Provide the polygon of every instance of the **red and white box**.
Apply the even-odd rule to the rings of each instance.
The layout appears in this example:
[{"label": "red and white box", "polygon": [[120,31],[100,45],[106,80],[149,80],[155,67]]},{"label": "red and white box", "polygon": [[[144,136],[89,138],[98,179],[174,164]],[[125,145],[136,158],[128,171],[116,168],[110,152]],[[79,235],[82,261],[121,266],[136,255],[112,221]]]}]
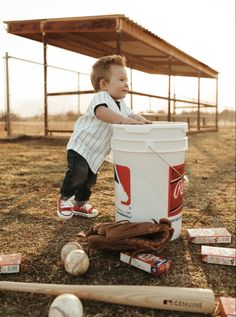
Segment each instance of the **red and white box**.
[{"label": "red and white box", "polygon": [[153,255],[154,254],[144,253],[135,255],[131,257],[131,256],[130,253],[120,253],[120,260],[144,271],[150,273],[155,276],[157,276],[166,272],[171,269],[172,265],[172,260],[168,259],[164,259],[164,258]]},{"label": "red and white box", "polygon": [[200,228],[196,229],[187,229],[188,238],[190,242],[197,244],[219,243],[230,243],[231,241],[231,235],[226,228]]},{"label": "red and white box", "polygon": [[201,248],[201,253],[202,261],[205,262],[213,264],[218,264],[225,265],[236,266],[236,249],[230,248],[223,248],[219,247],[207,246],[202,245]]},{"label": "red and white box", "polygon": [[0,257],[0,274],[14,273],[18,273],[20,271],[21,257],[21,253],[14,253],[12,254],[1,254]]},{"label": "red and white box", "polygon": [[220,297],[219,304],[220,302],[220,308],[221,316],[224,317],[236,317],[236,298],[228,297]]}]

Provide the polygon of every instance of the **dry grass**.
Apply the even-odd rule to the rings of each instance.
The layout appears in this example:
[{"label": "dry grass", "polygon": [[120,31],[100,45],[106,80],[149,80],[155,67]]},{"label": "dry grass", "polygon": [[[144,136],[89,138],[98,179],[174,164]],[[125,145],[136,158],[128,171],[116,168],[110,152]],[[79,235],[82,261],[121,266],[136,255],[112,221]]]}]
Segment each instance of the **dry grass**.
[{"label": "dry grass", "polygon": [[[77,234],[88,229],[93,222],[102,221],[114,221],[114,207],[113,174],[112,166],[106,163],[102,167],[97,184],[92,197],[92,202],[101,212],[99,218],[94,220],[88,220],[74,217],[66,222],[62,221],[56,216],[55,211],[58,192],[65,170],[65,146],[68,139],[44,138],[33,139],[29,138],[16,141],[1,142],[0,152],[1,156],[0,167],[1,173],[0,194],[1,208],[0,219],[1,225],[0,229],[1,253],[20,252],[24,255],[20,274],[0,275],[0,280],[70,284],[110,284],[159,285],[212,288],[217,296],[235,296],[233,267],[207,264],[202,263],[200,259],[200,246],[188,243],[186,237],[186,228],[209,227],[226,227],[234,236],[235,226],[235,173],[234,130],[226,129],[216,133],[207,133],[191,135],[189,139],[190,148],[187,153],[187,160],[186,172],[190,181],[185,193],[185,204],[183,216],[183,230],[181,238],[170,243],[162,255],[171,257],[174,263],[172,271],[157,278],[120,262],[118,254],[110,254],[103,252],[98,252],[91,256],[89,269],[86,274],[81,277],[72,277],[66,273],[60,259],[60,249],[66,242],[76,240],[86,247],[85,241]],[[2,292],[0,302],[0,316],[8,317],[33,316],[47,316],[49,306],[54,297],[40,295]],[[113,316],[136,317],[153,316],[174,317],[201,316],[201,314],[195,314],[128,307],[84,300],[84,317],[108,317]],[[232,243],[223,246],[231,247],[235,246],[235,235]],[[213,316],[220,316],[216,311]]]}]

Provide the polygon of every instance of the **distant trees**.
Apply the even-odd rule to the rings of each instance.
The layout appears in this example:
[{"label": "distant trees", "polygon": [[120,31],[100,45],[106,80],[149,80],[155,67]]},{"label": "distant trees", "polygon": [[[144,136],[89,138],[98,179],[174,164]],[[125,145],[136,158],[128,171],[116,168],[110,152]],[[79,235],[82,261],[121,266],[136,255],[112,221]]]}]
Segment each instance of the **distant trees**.
[{"label": "distant trees", "polygon": [[219,120],[231,121],[234,120],[235,122],[235,110],[230,110],[227,109],[223,110],[223,111],[219,113]]},{"label": "distant trees", "polygon": [[[11,113],[10,115],[10,119],[13,121],[21,120],[22,118],[18,115],[14,113]],[[2,122],[6,121],[6,114],[2,112],[1,114],[0,112],[0,121]]]},{"label": "distant trees", "polygon": [[[54,121],[74,121],[82,114],[75,113],[72,111],[68,111],[67,113],[53,114],[48,115],[49,120]],[[11,111],[10,118],[13,121],[18,121],[22,120],[27,121],[42,121],[44,120],[44,116],[43,114],[30,117],[22,117],[22,116],[12,112]],[[0,112],[0,121],[3,122],[6,120],[6,114],[2,112]]]},{"label": "distant trees", "polygon": [[[81,113],[79,114],[72,111],[69,111],[65,113],[56,114],[52,114],[48,115],[48,119],[51,121],[75,121],[79,118],[78,117],[82,115]],[[43,114],[30,117],[23,117],[20,115],[15,113],[11,113],[9,118],[13,121],[18,121],[22,120],[31,121],[42,121],[44,120],[44,116]],[[219,113],[219,120],[233,122],[236,118],[236,114],[235,110],[226,109]],[[197,111],[188,111],[182,110],[182,115],[192,114],[197,116]],[[0,122],[2,122],[6,121],[6,115],[4,112],[0,112]],[[156,111],[158,112],[151,111],[148,113],[164,115],[167,113],[163,110]],[[213,114],[207,112],[203,114],[211,116]]]}]

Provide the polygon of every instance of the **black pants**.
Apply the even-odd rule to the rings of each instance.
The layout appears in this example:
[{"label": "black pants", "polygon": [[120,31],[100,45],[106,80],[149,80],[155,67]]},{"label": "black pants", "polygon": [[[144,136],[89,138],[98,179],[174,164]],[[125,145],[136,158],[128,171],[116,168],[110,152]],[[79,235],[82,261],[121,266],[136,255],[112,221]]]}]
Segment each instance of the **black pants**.
[{"label": "black pants", "polygon": [[87,162],[81,155],[76,152],[72,150],[67,150],[67,169],[60,191],[61,196],[70,198],[71,196],[75,195],[75,199],[78,201],[88,201],[92,193],[91,189],[96,183],[97,178],[97,174],[94,174],[90,168]]}]

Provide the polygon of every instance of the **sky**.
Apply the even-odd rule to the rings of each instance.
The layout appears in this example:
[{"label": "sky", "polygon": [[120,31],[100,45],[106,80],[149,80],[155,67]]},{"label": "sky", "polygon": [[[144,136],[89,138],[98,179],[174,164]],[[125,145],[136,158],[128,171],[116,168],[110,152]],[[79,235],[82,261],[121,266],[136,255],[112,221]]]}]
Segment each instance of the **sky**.
[{"label": "sky", "polygon": [[[112,14],[123,14],[135,22],[146,28],[166,41],[211,67],[219,72],[219,109],[235,109],[235,0],[113,0],[54,0],[0,0],[0,53],[2,57],[6,51],[12,56],[42,62],[42,44],[7,33],[3,21],[82,16]],[[67,53],[63,50],[49,48],[49,64],[60,66],[88,73],[95,59],[87,57],[72,53]],[[28,98],[32,100],[38,96],[42,89],[42,81],[40,84],[35,74],[35,81],[38,85],[36,89],[25,89],[23,85],[26,80],[27,68],[23,71],[19,66],[20,62],[14,61],[11,66],[12,101]],[[196,82],[192,85],[191,79],[186,78],[176,81],[179,96],[190,96],[193,88],[197,94]],[[0,65],[0,112],[4,111],[5,105],[4,64],[2,59]],[[150,86],[154,85],[149,76],[137,73],[137,87],[140,92],[145,83]],[[203,92],[207,98],[214,98],[216,84],[212,83],[207,83]],[[159,86],[166,85],[166,80],[162,75],[159,79]]]}]

